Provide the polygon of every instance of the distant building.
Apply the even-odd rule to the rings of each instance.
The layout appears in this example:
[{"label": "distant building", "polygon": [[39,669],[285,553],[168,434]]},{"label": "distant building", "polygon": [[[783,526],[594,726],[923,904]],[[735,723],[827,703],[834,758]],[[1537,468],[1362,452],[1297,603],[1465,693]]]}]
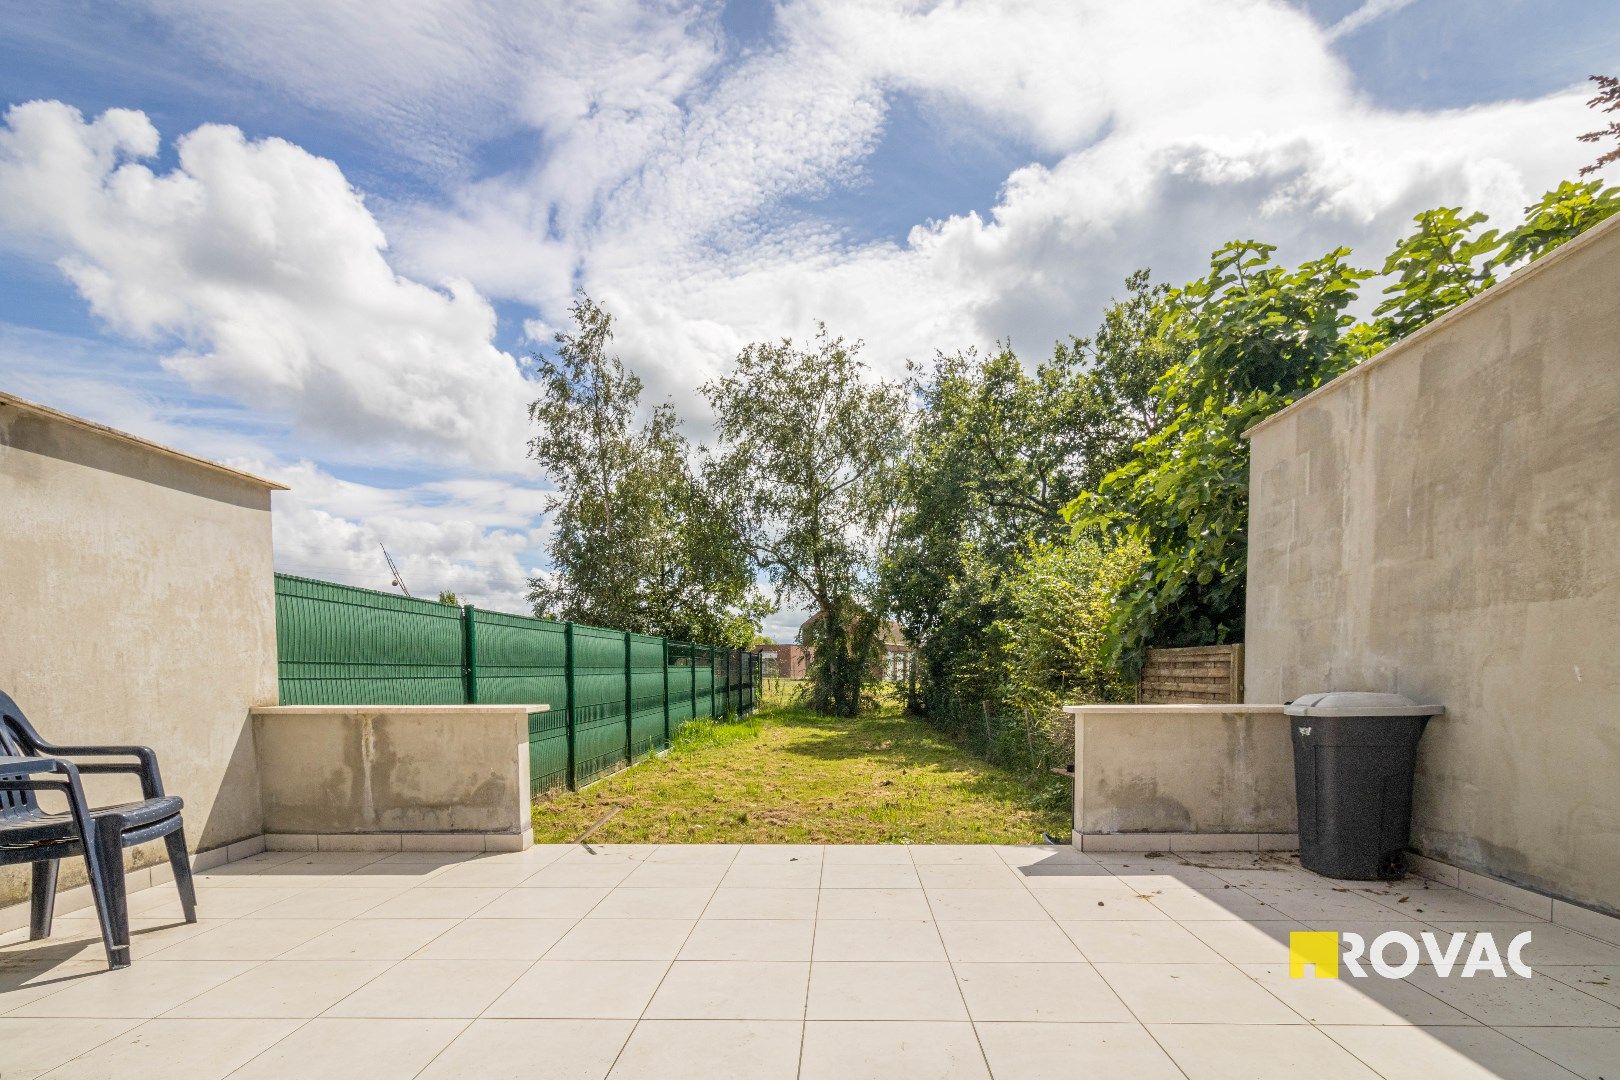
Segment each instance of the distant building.
[{"label": "distant building", "polygon": [[[808,677],[808,667],[814,655],[814,648],[800,643],[759,646],[754,651],[761,657],[763,676],[790,679],[803,679]],[[898,681],[906,678],[909,671],[914,649],[899,624],[891,620],[885,622],[883,630],[884,655],[880,663],[881,671],[879,677],[886,680]],[[818,612],[804,622],[799,629],[798,637],[802,643],[812,627],[824,616]]]},{"label": "distant building", "polygon": [[777,644],[757,647],[755,651],[762,659],[762,676],[769,678],[802,679],[807,678],[807,664],[813,649],[800,644]]}]

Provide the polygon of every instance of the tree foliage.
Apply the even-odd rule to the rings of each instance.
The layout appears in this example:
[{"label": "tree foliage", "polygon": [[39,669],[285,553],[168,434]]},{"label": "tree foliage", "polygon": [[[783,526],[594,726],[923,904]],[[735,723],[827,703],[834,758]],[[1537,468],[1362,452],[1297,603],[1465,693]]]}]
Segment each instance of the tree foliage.
[{"label": "tree foliage", "polygon": [[1620,187],[1604,188],[1598,180],[1581,183],[1565,181],[1534,204],[1525,208],[1525,219],[1521,225],[1505,234],[1493,265],[1512,266],[1530,263],[1578,236],[1588,229],[1620,211]]},{"label": "tree foliage", "polygon": [[753,559],[783,599],[804,603],[827,615],[817,628],[812,669],[812,706],[832,715],[853,716],[858,712],[880,631],[873,585],[890,518],[896,457],[904,441],[907,409],[900,386],[871,379],[858,356],[860,345],[830,336],[822,326],[814,339],[801,345],[789,340],[751,344],[740,353],[729,373],[702,388],[715,413],[718,448],[704,470],[713,489],[726,492],[725,504]]},{"label": "tree foliage", "polygon": [[583,295],[571,306],[574,330],[557,334],[555,356],[536,358],[542,394],[529,409],[541,432],[529,442],[530,453],[558,489],[551,505],[553,531],[549,545],[554,574],[530,580],[530,598],[538,615],[710,644],[745,646],[751,642],[769,606],[754,587],[746,553],[716,495],[692,466],[692,454],[672,405],[662,402],[641,415],[642,381],[609,352],[613,320],[608,312]]},{"label": "tree foliage", "polygon": [[1355,320],[1345,313],[1367,273],[1348,264],[1349,249],[1337,249],[1292,270],[1272,263],[1273,245],[1249,241],[1230,243],[1213,254],[1209,274],[1167,295],[1164,317],[1176,326],[1164,332],[1187,344],[1185,358],[1168,369],[1154,390],[1170,422],[1135,445],[1133,457],[1069,507],[1078,534],[1096,530],[1143,547],[1149,558],[1124,585],[1109,621],[1110,657],[1126,671],[1134,667],[1148,643],[1164,646],[1217,643],[1238,638],[1242,626],[1247,538],[1248,454],[1241,434],[1249,426],[1351,366],[1356,356],[1346,332]]},{"label": "tree foliage", "polygon": [[749,345],[704,392],[715,413],[718,446],[693,458],[670,405],[640,411],[641,383],[608,354],[612,321],[585,298],[541,373],[545,392],[532,411],[544,430],[531,449],[559,486],[553,554],[559,573],[533,587],[540,608],[573,618],[706,640],[748,643],[762,613],[751,585],[757,572],[785,599],[824,613],[805,632],[814,652],[812,704],[826,713],[853,716],[882,651],[884,618],[897,618],[920,651],[921,685],[910,705],[1002,757],[1040,766],[1066,754],[1057,704],[1122,697],[1144,649],[1242,639],[1250,475],[1246,429],[1620,211],[1620,190],[1592,181],[1559,184],[1504,230],[1457,206],[1423,211],[1381,265],[1379,291],[1352,316],[1369,277],[1342,247],[1295,266],[1277,263],[1273,246],[1249,239],[1219,248],[1205,275],[1175,290],[1133,273],[1091,338],[1068,338],[1032,367],[1007,344],[938,355],[901,386],[873,379],[859,358],[860,346],[829,335]]},{"label": "tree foliage", "polygon": [[1491,257],[1503,244],[1498,230],[1476,231],[1487,219],[1484,213],[1461,215],[1460,208],[1442,207],[1420,213],[1413,219],[1418,228],[1398,242],[1382,268],[1383,275],[1395,278],[1383,291],[1385,298],[1373,311],[1383,337],[1394,341],[1481,293],[1495,282]]},{"label": "tree foliage", "polygon": [[959,584],[975,592],[970,565],[977,560],[992,568],[1009,564],[1031,539],[1047,539],[1062,532],[1061,508],[1092,480],[1087,463],[1097,459],[1110,434],[1110,419],[1097,410],[1101,400],[1085,377],[1085,341],[1058,348],[1052,360],[1029,372],[1008,346],[984,357],[974,351],[938,356],[929,370],[916,370],[910,387],[917,417],[897,478],[899,509],[882,579],[886,603],[915,641],[932,641],[923,658],[953,656],[960,650],[947,642],[963,634],[975,637],[995,616],[961,607],[954,593]]},{"label": "tree foliage", "polygon": [[1037,769],[1072,762],[1072,725],[1060,709],[1065,703],[1127,701],[1132,683],[1110,655],[1109,629],[1117,593],[1139,570],[1148,553],[1135,540],[1111,541],[1098,536],[1033,545],[1017,559],[1000,586],[1000,615],[987,631],[981,671],[974,673],[989,691],[997,713],[1015,721],[990,734],[1001,744],[994,748],[1003,760],[1024,758]]},{"label": "tree foliage", "polygon": [[[916,416],[900,472],[894,538],[882,572],[885,602],[919,647],[922,680],[912,706],[1006,759],[1036,763],[1054,755],[1063,726],[1051,712],[1061,694],[1115,695],[1120,688],[1072,655],[1060,665],[1042,647],[1020,660],[1018,650],[1044,640],[1042,594],[1052,601],[1044,613],[1075,612],[1066,597],[1111,595],[1120,582],[1112,577],[1100,594],[1101,564],[1081,554],[1114,547],[1094,541],[1071,545],[1062,508],[1128,457],[1134,444],[1156,432],[1167,419],[1152,389],[1179,354],[1179,343],[1161,333],[1167,292],[1142,271],[1129,277],[1125,297],[1110,306],[1095,337],[1058,342],[1050,358],[1029,370],[1007,345],[986,356],[971,351],[938,357],[930,367],[915,371],[911,385]],[[1094,621],[1073,623],[1074,641],[1096,642]]]},{"label": "tree foliage", "polygon": [[[1614,147],[1602,153],[1597,160],[1580,169],[1580,176],[1590,175],[1610,164],[1620,160],[1620,120],[1609,120],[1599,129],[1578,135],[1579,142],[1598,144],[1610,139],[1616,140]],[[1586,104],[1598,112],[1607,114],[1620,111],[1620,77],[1594,75],[1589,78],[1599,86],[1599,92]]]},{"label": "tree foliage", "polygon": [[1398,242],[1381,271],[1393,281],[1382,291],[1385,298],[1375,309],[1371,329],[1379,347],[1409,334],[1486,290],[1499,280],[1499,271],[1529,264],[1620,211],[1620,188],[1605,188],[1598,180],[1581,183],[1565,181],[1525,208],[1523,222],[1504,233],[1494,229],[1478,230],[1488,220],[1482,212],[1463,216],[1459,208],[1442,207],[1415,215],[1415,231]]},{"label": "tree foliage", "polygon": [[1306,393],[1488,289],[1502,272],[1526,265],[1620,210],[1620,190],[1594,182],[1562,184],[1526,208],[1524,222],[1505,232],[1487,228],[1485,215],[1446,206],[1422,212],[1381,267],[1387,284],[1369,322],[1358,323],[1347,313],[1369,272],[1350,265],[1348,249],[1338,249],[1292,270],[1272,264],[1273,247],[1255,242],[1232,243],[1214,253],[1208,275],[1164,296],[1160,338],[1185,350],[1185,360],[1170,367],[1153,389],[1156,411],[1171,418],[1133,448],[1129,460],[1068,508],[1079,535],[1098,528],[1143,545],[1150,557],[1122,589],[1109,625],[1110,652],[1127,671],[1139,662],[1146,647],[1212,644],[1242,639],[1248,516],[1248,446],[1241,433]]}]

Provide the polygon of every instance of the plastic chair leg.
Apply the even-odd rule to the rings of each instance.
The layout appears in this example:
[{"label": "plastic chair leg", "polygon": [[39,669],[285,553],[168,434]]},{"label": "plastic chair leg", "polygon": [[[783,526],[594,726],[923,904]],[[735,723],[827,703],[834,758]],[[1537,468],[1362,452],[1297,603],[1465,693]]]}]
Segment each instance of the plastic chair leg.
[{"label": "plastic chair leg", "polygon": [[165,837],[165,842],[186,923],[193,923],[197,921],[196,910],[196,898],[193,877],[182,827]]},{"label": "plastic chair leg", "polygon": [[60,862],[56,859],[47,859],[32,863],[32,882],[30,896],[30,941],[48,938],[51,933]]},{"label": "plastic chair leg", "polygon": [[106,924],[107,948],[110,966],[116,969],[126,967],[131,964],[126,884],[122,855],[123,818],[108,816],[95,820],[93,841],[102,878],[107,914]]}]

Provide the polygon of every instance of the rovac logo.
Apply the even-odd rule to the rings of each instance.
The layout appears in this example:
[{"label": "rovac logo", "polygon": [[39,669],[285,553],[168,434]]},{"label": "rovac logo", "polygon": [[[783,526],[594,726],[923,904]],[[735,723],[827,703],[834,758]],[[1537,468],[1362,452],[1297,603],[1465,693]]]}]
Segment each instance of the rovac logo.
[{"label": "rovac logo", "polygon": [[1321,931],[1295,931],[1289,935],[1289,973],[1291,978],[1305,978],[1307,967],[1313,970],[1315,978],[1339,979],[1341,968],[1354,978],[1367,978],[1368,968],[1382,978],[1405,979],[1422,964],[1429,964],[1438,976],[1469,978],[1484,975],[1501,978],[1516,976],[1530,979],[1533,970],[1523,959],[1523,950],[1532,942],[1530,930],[1514,936],[1503,951],[1490,932],[1445,934],[1425,931],[1415,936],[1403,931],[1386,931],[1368,942],[1363,935],[1351,932]]}]

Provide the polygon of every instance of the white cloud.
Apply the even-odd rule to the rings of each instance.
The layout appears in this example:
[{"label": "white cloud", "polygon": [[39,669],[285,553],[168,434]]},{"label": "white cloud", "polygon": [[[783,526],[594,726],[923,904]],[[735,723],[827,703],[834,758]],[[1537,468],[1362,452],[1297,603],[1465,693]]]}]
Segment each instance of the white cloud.
[{"label": "white cloud", "polygon": [[277,568],[286,572],[387,590],[392,583],[381,548],[388,549],[413,595],[434,598],[442,589],[454,592],[464,602],[520,614],[530,610],[525,597],[528,579],[540,573],[535,558],[544,545],[544,529],[536,522],[546,499],[544,491],[470,480],[427,482],[404,488],[382,488],[340,480],[309,461],[270,470],[292,490],[276,496],[274,523]]},{"label": "white cloud", "polygon": [[[232,128],[203,127],[180,140],[178,167],[152,171],[159,136],[142,114],[114,109],[89,124],[61,104],[24,106],[0,136],[0,232],[11,247],[61,264],[110,327],[137,340],[181,341],[166,363],[192,383],[294,421],[317,441],[279,543],[298,564],[375,575],[374,539],[390,544],[413,585],[513,597],[536,535],[526,507],[482,490],[346,486],[330,474],[345,453],[462,463],[460,471],[519,469],[529,391],[514,361],[494,346],[488,295],[534,306],[527,334],[543,343],[581,284],[618,316],[618,346],[657,396],[672,395],[703,429],[695,389],[749,341],[805,334],[817,319],[865,340],[878,367],[1007,336],[1030,357],[1063,334],[1088,331],[1127,271],[1147,265],[1172,282],[1200,273],[1209,250],[1236,236],[1274,241],[1293,260],[1345,243],[1375,265],[1415,211],[1438,203],[1482,208],[1500,221],[1585,162],[1583,90],[1441,111],[1386,109],[1363,94],[1332,40],[1403,7],[1401,0],[1371,0],[1327,29],[1284,0],[936,0],[787,0],[773,9],[771,34],[741,52],[723,36],[720,0],[604,0],[568,5],[430,0],[392,6],[386,19],[363,0],[149,0],[175,36],[257,84],[329,113],[439,184],[435,197],[366,204],[335,165],[279,140],[248,141]],[[873,240],[817,217],[821,193],[932,179],[872,173],[897,94],[920,100],[929,120],[977,132],[1024,156],[987,205],[916,223],[905,237]],[[979,163],[940,160],[941,175]]]},{"label": "white cloud", "polygon": [[333,451],[418,459],[448,457],[490,468],[521,469],[528,426],[524,408],[534,395],[513,358],[492,345],[495,315],[487,302],[465,282],[450,281],[442,291],[396,274],[384,257],[385,235],[336,165],[277,138],[250,142],[235,127],[203,126],[177,141],[178,166],[160,174],[139,162],[158,153],[160,135],[142,113],[116,108],[89,122],[61,102],[35,102],[10,109],[0,136],[0,240],[57,262],[102,320],[120,334],[145,342],[179,342],[162,362],[198,388],[278,411]]},{"label": "white cloud", "polygon": [[784,608],[779,610],[765,620],[762,629],[762,634],[778,644],[790,644],[798,642],[799,629],[803,622],[809,618],[810,611]]},{"label": "white cloud", "polygon": [[387,486],[338,478],[321,465],[287,452],[273,425],[258,426],[246,409],[189,396],[177,378],[150,366],[153,358],[143,351],[0,323],[0,367],[7,391],[226,465],[287,484],[291,490],[274,494],[273,524],[277,570],[384,590],[392,587],[378,543],[386,544],[415,593],[432,598],[442,589],[454,590],[463,601],[521,614],[530,610],[525,597],[528,578],[542,573],[547,528],[541,516],[550,490],[536,482],[486,476],[409,470],[388,476]]},{"label": "white cloud", "polygon": [[[1277,241],[1292,258],[1348,242],[1376,261],[1415,210],[1442,200],[1507,214],[1578,165],[1578,93],[1443,112],[1396,112],[1370,104],[1331,45],[1331,35],[1396,9],[1391,0],[1372,0],[1329,30],[1283,0],[950,0],[929,4],[862,0],[790,0],[774,7],[771,34],[740,53],[725,43],[719,2],[600,0],[579,6],[416,3],[381,21],[362,2],[154,3],[178,34],[237,70],[378,132],[406,157],[430,150],[447,162],[446,198],[381,205],[399,266],[423,280],[464,279],[488,294],[536,306],[535,328],[556,323],[581,284],[619,316],[619,345],[658,396],[673,396],[704,427],[694,389],[751,340],[806,333],[817,319],[868,341],[870,357],[892,372],[902,359],[1009,336],[1027,352],[1090,326],[1127,271],[1147,264],[1172,281],[1196,274],[1209,250],[1240,234]],[[855,238],[815,217],[815,197],[828,190],[889,179],[865,174],[896,93],[918,97],[936,121],[986,131],[1025,149],[1031,163],[1009,175],[991,210],[920,221],[903,242]],[[497,135],[531,149],[468,181],[480,142]]]},{"label": "white cloud", "polygon": [[[557,3],[416,0],[379,7],[373,0],[147,0],[147,7],[166,20],[173,36],[251,79],[346,120],[363,119],[359,132],[451,182],[468,174],[468,157],[482,143],[521,128],[548,139],[546,168],[558,186],[571,186],[586,203],[603,183],[638,166],[659,129],[659,120],[720,56],[717,0],[573,0]],[[586,142],[587,132],[608,137]]]},{"label": "white cloud", "polygon": [[[902,360],[1009,336],[1030,354],[1068,333],[1087,332],[1128,271],[1148,265],[1172,281],[1198,274],[1210,249],[1239,235],[1271,240],[1296,259],[1345,243],[1376,264],[1416,210],[1445,201],[1507,216],[1579,165],[1580,92],[1438,112],[1384,110],[1367,101],[1321,26],[1295,7],[1273,0],[1165,0],[1123,5],[1104,0],[961,0],[925,5],[806,0],[780,6],[771,40],[737,62],[721,65],[667,107],[639,113],[632,135],[596,115],[554,121],[547,138],[567,148],[568,167],[513,171],[462,190],[450,206],[391,208],[391,221],[410,266],[461,274],[493,293],[533,303],[551,320],[580,283],[619,317],[619,345],[657,394],[670,394],[701,420],[694,387],[723,367],[745,342],[807,333],[817,319],[868,342],[870,358],[892,373]],[[872,150],[883,139],[887,100],[897,92],[919,96],[952,123],[978,126],[1026,146],[1032,163],[1011,173],[989,214],[965,212],[917,225],[903,242],[859,240],[814,218],[817,192],[861,180]],[[611,168],[595,161],[589,148],[600,143]]]},{"label": "white cloud", "polygon": [[1329,40],[1335,40],[1354,32],[1371,23],[1386,16],[1393,14],[1411,5],[1415,0],[1365,0],[1361,5],[1347,14],[1331,26],[1326,33]]}]

